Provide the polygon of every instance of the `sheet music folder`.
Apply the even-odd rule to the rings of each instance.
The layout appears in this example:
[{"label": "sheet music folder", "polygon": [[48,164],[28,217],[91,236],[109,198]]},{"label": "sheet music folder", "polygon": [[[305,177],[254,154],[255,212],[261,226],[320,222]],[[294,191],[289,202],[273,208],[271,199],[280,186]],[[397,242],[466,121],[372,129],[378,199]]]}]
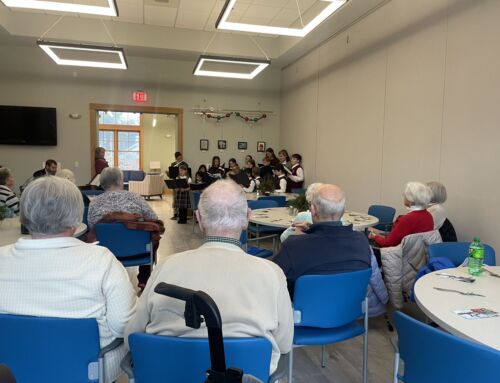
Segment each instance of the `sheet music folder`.
[{"label": "sheet music folder", "polygon": [[180,189],[189,188],[189,183],[188,185],[187,179],[173,179],[171,180],[165,180],[165,185],[166,183],[167,188],[172,189]]}]

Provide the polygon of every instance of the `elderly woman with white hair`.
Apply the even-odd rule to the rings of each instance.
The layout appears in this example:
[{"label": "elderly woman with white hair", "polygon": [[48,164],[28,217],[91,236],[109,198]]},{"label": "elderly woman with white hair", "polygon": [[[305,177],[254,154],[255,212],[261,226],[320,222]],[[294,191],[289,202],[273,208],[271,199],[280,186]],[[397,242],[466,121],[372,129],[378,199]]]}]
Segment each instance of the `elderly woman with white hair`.
[{"label": "elderly woman with white hair", "polygon": [[447,192],[445,187],[442,183],[435,181],[427,182],[427,186],[431,189],[432,195],[429,206],[427,209],[433,218],[434,224],[434,229],[439,230],[443,225],[447,217],[446,211],[443,206],[443,205],[447,198]]},{"label": "elderly woman with white hair", "polygon": [[[7,314],[68,318],[95,318],[98,324],[101,348],[108,345],[114,340],[123,336],[125,326],[135,312],[136,296],[125,269],[108,249],[94,244],[87,244],[73,237],[76,229],[82,220],[83,204],[80,192],[76,186],[67,180],[56,177],[42,177],[29,184],[22,194],[20,215],[21,223],[31,232],[31,238],[20,238],[15,244],[0,247],[0,312]],[[119,363],[126,349],[122,346],[108,353],[105,360],[105,375],[108,382],[116,380],[120,374]]]},{"label": "elderly woman with white hair", "polygon": [[18,198],[12,189],[14,184],[14,178],[8,168],[2,167],[0,169],[0,206],[5,206],[8,210],[6,215],[9,216],[19,213],[19,200]]},{"label": "elderly woman with white hair", "polygon": [[403,193],[404,200],[404,204],[410,211],[406,214],[401,216],[396,220],[392,229],[387,236],[378,235],[373,232],[369,233],[369,238],[373,240],[378,247],[389,247],[399,245],[404,237],[411,234],[426,232],[434,230],[434,223],[432,215],[426,210],[431,200],[432,193],[430,188],[426,185],[420,182],[408,182]]}]

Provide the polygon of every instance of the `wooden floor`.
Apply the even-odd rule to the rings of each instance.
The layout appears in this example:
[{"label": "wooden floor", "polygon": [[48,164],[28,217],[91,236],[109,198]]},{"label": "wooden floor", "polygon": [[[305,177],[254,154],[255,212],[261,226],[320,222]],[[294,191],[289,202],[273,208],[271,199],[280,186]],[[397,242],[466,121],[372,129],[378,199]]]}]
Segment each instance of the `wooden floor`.
[{"label": "wooden floor", "polygon": [[[341,343],[327,347],[327,363],[325,368],[321,368],[320,362],[321,356],[321,347],[316,347],[299,348],[294,350],[294,383],[345,383],[362,382],[362,336]],[[198,226],[193,233],[192,219],[188,220],[188,224],[182,226],[169,218],[172,216],[171,199],[164,197],[163,201],[157,200],[150,201],[150,205],[165,223],[166,230],[159,247],[158,253],[159,261],[175,253],[198,247],[202,242]],[[369,383],[392,382],[393,349],[389,339],[395,334],[388,331],[384,318],[371,318],[369,325]],[[127,382],[127,378],[122,378],[117,382],[122,383]],[[135,278],[135,271],[130,270],[131,278]]]}]

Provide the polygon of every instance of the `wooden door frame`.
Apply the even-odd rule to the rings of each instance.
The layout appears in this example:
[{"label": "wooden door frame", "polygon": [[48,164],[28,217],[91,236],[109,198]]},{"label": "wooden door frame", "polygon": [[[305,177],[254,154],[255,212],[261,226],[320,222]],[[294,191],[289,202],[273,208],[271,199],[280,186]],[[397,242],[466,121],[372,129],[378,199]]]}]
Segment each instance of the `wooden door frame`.
[{"label": "wooden door frame", "polygon": [[98,137],[97,136],[97,112],[100,110],[123,112],[145,113],[152,114],[175,114],[177,117],[177,146],[176,151],[183,152],[183,108],[159,107],[154,106],[132,105],[101,104],[93,103],[89,104],[90,122],[90,153],[91,171],[92,179],[95,175],[95,151],[97,144]]}]

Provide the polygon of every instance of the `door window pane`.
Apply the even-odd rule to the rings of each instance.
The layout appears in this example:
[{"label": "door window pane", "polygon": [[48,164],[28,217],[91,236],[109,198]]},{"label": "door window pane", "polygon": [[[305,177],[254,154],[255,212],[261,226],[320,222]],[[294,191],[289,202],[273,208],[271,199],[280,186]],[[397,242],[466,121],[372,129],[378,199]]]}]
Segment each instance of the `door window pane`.
[{"label": "door window pane", "polygon": [[119,152],[118,155],[118,166],[123,170],[139,170],[140,167],[139,162],[140,157],[139,152]]}]

